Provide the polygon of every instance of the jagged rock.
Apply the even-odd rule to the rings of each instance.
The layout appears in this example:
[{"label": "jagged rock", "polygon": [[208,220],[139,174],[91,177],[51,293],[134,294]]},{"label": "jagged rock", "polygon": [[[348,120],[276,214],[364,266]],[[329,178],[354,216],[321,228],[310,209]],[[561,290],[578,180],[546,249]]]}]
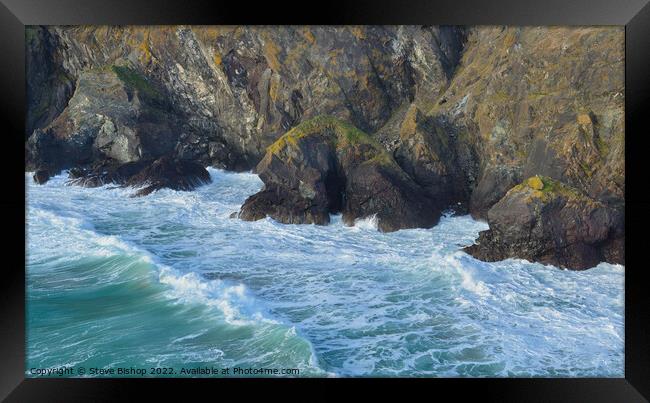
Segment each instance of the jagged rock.
[{"label": "jagged rock", "polygon": [[33,180],[38,184],[43,184],[47,182],[50,178],[51,177],[50,172],[44,169],[39,169],[37,170],[36,170],[33,176]]},{"label": "jagged rock", "polygon": [[332,145],[335,135],[324,124],[322,132],[314,132],[321,129],[319,118],[305,122],[290,131],[269,147],[265,156],[255,169],[265,185],[265,189],[249,198],[241,208],[240,217],[245,220],[255,220],[263,218],[268,215],[281,222],[288,223],[304,223],[325,224],[329,223],[329,213],[340,211],[341,193],[339,189],[342,179],[339,170],[335,149]]},{"label": "jagged rock", "polygon": [[211,182],[210,175],[204,167],[196,162],[184,160],[176,160],[166,156],[156,160],[126,180],[125,185],[137,187],[143,186],[145,187],[137,191],[136,196],[143,196],[160,189],[167,188],[175,190],[187,191],[192,190],[201,185],[206,184]]},{"label": "jagged rock", "polygon": [[348,225],[353,225],[355,220],[361,218],[376,216],[379,231],[389,232],[407,228],[430,228],[438,222],[442,209],[436,201],[429,199],[425,190],[418,185],[386,156],[381,156],[375,160],[365,161],[353,167],[344,168],[346,181],[345,192],[345,201],[342,220]]},{"label": "jagged rock", "polygon": [[211,182],[210,175],[203,166],[193,161],[179,160],[165,156],[155,160],[141,160],[133,162],[122,163],[118,161],[109,159],[99,161],[90,166],[73,168],[69,170],[69,177],[68,184],[89,187],[96,187],[111,184],[141,188],[133,196],[143,196],[163,188],[187,191],[192,190],[201,185]]},{"label": "jagged rock", "polygon": [[514,187],[497,203],[488,212],[489,230],[481,232],[475,245],[464,248],[468,253],[482,260],[497,261],[512,257],[530,260],[572,269],[585,269],[593,267],[602,261],[624,264],[624,210],[610,207],[585,195],[578,190],[548,177],[535,176]]},{"label": "jagged rock", "polygon": [[393,231],[401,228],[432,227],[437,221],[441,212],[425,195],[424,190],[405,174],[389,154],[366,134],[349,124],[330,117],[318,117],[302,123],[288,132],[267,149],[267,153],[255,170],[266,185],[263,190],[247,199],[241,209],[240,218],[247,220],[256,220],[269,216],[283,223],[303,223],[328,224],[330,214],[342,212],[344,222],[349,225],[356,219],[376,215],[379,229],[383,231]]},{"label": "jagged rock", "polygon": [[97,161],[90,165],[71,168],[68,172],[68,184],[86,187],[96,187],[103,186],[107,184],[115,184],[122,185],[126,184],[127,180],[145,168],[151,161],[142,160],[133,162],[122,163],[112,159],[105,159]]},{"label": "jagged rock", "polygon": [[25,125],[27,139],[37,129],[44,128],[56,118],[65,108],[74,91],[76,78],[65,69],[67,58],[59,51],[64,45],[59,40],[59,36],[51,32],[48,28],[31,26],[25,30],[26,62],[26,97],[27,105]]},{"label": "jagged rock", "polygon": [[[182,141],[178,156],[237,170],[248,170],[259,162],[267,146],[300,121],[324,114],[347,120],[366,131],[373,132],[385,124],[394,110],[420,93],[424,99],[436,98],[446,85],[462,54],[465,32],[464,27],[380,26],[247,27],[177,26],[135,27],[75,27],[27,27],[29,76],[41,77],[28,87],[28,97],[31,101],[27,135],[50,124],[60,112],[50,114],[53,101],[49,94],[62,94],[54,99],[57,107],[65,107],[75,83],[87,70],[112,65],[123,59],[128,60],[129,66],[160,87],[176,114],[187,117],[184,121],[201,140],[197,145]],[[209,142],[223,143],[228,152],[210,155]]]},{"label": "jagged rock", "polygon": [[396,161],[405,172],[419,185],[426,191],[428,197],[442,209],[452,206],[458,210],[459,205],[465,207],[469,194],[469,189],[462,167],[457,158],[456,140],[446,129],[443,123],[423,114],[416,105],[412,104],[406,113],[399,129],[399,141],[393,152]]},{"label": "jagged rock", "polygon": [[450,133],[457,135],[459,145],[469,145],[477,157],[476,171],[466,170],[467,181],[472,189],[470,209],[473,216],[484,219],[490,207],[501,199],[511,187],[528,177],[540,174],[561,181],[608,205],[620,204],[624,199],[624,40],[623,29],[612,27],[495,27],[469,28],[461,61],[448,88],[430,108],[420,107],[430,116],[447,119]]},{"label": "jagged rock", "polygon": [[[364,130],[391,155],[391,164],[354,165],[375,147],[350,147],[351,165],[344,167],[345,156],[332,144],[313,155],[327,165],[278,157],[282,164],[268,162],[267,189],[250,198],[241,216],[250,220],[271,214],[282,222],[328,222],[330,212],[342,212],[346,223],[367,213],[365,198],[371,195],[373,210],[382,210],[385,229],[427,225],[440,208],[452,207],[489,221],[489,211],[521,180],[540,174],[563,183],[614,211],[623,211],[625,190],[624,149],[624,30],[619,27],[423,27],[419,26],[309,27],[28,27],[26,32],[28,87],[28,140],[27,170],[45,169],[53,173],[64,167],[87,166],[110,157],[124,163],[155,159],[163,155],[232,170],[247,170],[257,165],[281,135],[318,115],[334,116]],[[590,244],[609,261],[620,261],[623,257],[620,237],[605,244]],[[376,188],[393,186],[394,195],[383,198],[372,193]],[[392,224],[389,211],[398,211],[398,219]],[[305,158],[313,151],[298,150],[296,155]],[[101,184],[102,176],[86,182]],[[303,183],[286,179],[293,175]]]},{"label": "jagged rock", "polygon": [[473,217],[483,219],[487,218],[487,211],[495,204],[513,187],[520,182],[520,174],[517,169],[505,167],[490,167],[485,169],[470,197],[470,210]]},{"label": "jagged rock", "polygon": [[32,161],[52,169],[59,169],[82,164],[87,164],[108,158],[123,163],[156,158],[169,153],[173,150],[180,127],[169,113],[168,105],[159,90],[140,73],[129,67],[112,65],[104,68],[84,72],[79,78],[74,94],[65,110],[45,130],[37,130],[29,140],[29,149]]}]

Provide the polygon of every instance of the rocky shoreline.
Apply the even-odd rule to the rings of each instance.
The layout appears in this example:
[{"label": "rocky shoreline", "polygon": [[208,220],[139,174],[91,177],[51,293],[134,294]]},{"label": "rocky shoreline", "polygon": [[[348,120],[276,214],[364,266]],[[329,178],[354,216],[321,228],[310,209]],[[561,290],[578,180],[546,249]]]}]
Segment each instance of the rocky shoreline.
[{"label": "rocky shoreline", "polygon": [[206,166],[238,171],[254,169],[264,183],[264,189],[246,200],[237,216],[244,220],[257,220],[269,216],[282,223],[328,224],[330,214],[341,213],[346,224],[375,215],[380,231],[433,227],[448,208],[488,221],[489,227],[466,252],[486,262],[516,257],[573,269],[586,269],[602,261],[624,264],[625,229],[623,31],[615,27],[565,28],[461,27],[31,27],[27,31],[28,116],[26,139],[26,170],[34,171],[34,181],[43,183],[62,170],[68,170],[70,184],[93,187],[109,183],[140,188],[135,195],[142,196],[162,188],[188,191],[211,181]]},{"label": "rocky shoreline", "polygon": [[256,220],[269,216],[283,223],[303,223],[328,224],[330,214],[342,213],[344,223],[352,225],[356,219],[376,216],[380,231],[393,231],[404,228],[430,227],[436,224],[439,218],[442,205],[436,205],[436,200],[427,198],[422,188],[403,171],[388,152],[368,135],[350,124],[333,118],[321,116],[304,122],[293,128],[267,149],[267,153],[258,165],[256,171],[266,186],[262,191],[250,197],[243,205],[239,217],[245,220]]}]

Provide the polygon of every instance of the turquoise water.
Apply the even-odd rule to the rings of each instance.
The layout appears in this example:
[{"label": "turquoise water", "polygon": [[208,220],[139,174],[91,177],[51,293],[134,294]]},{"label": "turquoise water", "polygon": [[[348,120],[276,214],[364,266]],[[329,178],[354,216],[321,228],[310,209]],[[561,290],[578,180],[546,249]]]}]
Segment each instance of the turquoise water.
[{"label": "turquoise water", "polygon": [[[336,215],[329,226],[279,224],[270,219],[247,223],[228,216],[263,185],[256,175],[209,170],[214,182],[193,192],[159,191],[147,197],[131,198],[133,190],[107,187],[94,189],[66,186],[63,174],[38,187],[27,173],[27,377],[31,368],[143,368],[172,368],[176,377],[182,368],[255,368],[298,369],[298,376],[441,376],[448,377],[523,376],[624,376],[624,267],[602,263],[589,271],[575,272],[513,259],[495,263],[479,262],[458,249],[471,243],[486,224],[469,218],[445,216],[437,226],[428,230],[404,230],[387,234],[378,232],[372,218],[347,228]],[[160,373],[145,376],[171,376]]]}]

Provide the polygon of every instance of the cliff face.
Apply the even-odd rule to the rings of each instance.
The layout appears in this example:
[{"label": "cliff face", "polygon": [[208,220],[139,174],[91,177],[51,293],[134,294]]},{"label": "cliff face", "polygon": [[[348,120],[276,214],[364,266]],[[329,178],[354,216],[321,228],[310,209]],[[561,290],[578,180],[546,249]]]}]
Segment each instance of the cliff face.
[{"label": "cliff face", "polygon": [[127,65],[163,92],[184,126],[170,142],[180,156],[231,169],[249,170],[261,159],[265,148],[285,132],[303,120],[318,115],[331,115],[348,121],[365,131],[374,132],[385,124],[397,108],[412,101],[418,94],[433,99],[445,88],[462,49],[463,30],[455,28],[382,27],[36,27],[28,29],[28,99],[30,112],[27,125],[28,135],[35,129],[47,126],[64,109],[83,71],[113,65]]},{"label": "cliff face", "polygon": [[[346,200],[366,200],[378,182],[392,188],[385,200],[373,195],[373,204],[348,205],[349,219],[374,214],[410,218],[386,220],[386,230],[434,224],[445,206],[488,220],[491,232],[478,238],[481,246],[468,252],[492,260],[516,256],[582,269],[596,258],[619,262],[624,260],[624,28],[490,27],[349,26],[339,27],[220,27],[166,26],[162,27],[32,27],[27,29],[28,118],[27,167],[55,171],[106,159],[121,164],[152,160],[166,156],[234,170],[258,169],[268,188],[282,188],[288,198],[280,200],[269,192],[241,212],[250,219],[269,214],[289,222],[325,222],[328,212],[344,209]],[[527,234],[540,241],[535,253],[518,252],[510,229],[515,223],[504,211],[513,199],[531,208],[536,221],[568,220],[577,216],[554,198],[515,197],[506,193],[535,174],[557,182],[598,205],[597,215],[599,239],[569,235],[556,249],[581,240],[589,240],[580,262],[566,260],[550,250],[550,239],[568,231],[536,230]],[[325,140],[309,147],[314,138],[306,135],[284,151],[274,142],[291,129],[322,114],[337,119],[335,125],[352,124],[386,152],[391,166],[364,163],[364,152],[340,153]],[[287,177],[301,166],[296,161],[315,161],[314,148],[332,156],[325,165],[337,166],[339,177],[351,181],[337,184],[345,197],[334,208],[326,190],[312,200]],[[308,177],[315,190],[326,185],[327,167]],[[317,208],[307,216],[292,214],[297,205]],[[588,225],[574,227],[579,233],[594,229],[593,220],[580,216]],[[347,168],[360,166],[371,170],[361,175],[356,168],[343,173],[341,161]],[[316,137],[327,140],[333,131],[327,129]]]},{"label": "cliff face", "polygon": [[485,217],[487,210],[513,186],[524,179],[537,174],[549,176],[579,189],[591,197],[615,204],[624,199],[624,48],[622,28],[511,28],[491,27],[472,31],[460,66],[449,88],[428,113],[446,121],[459,136],[467,136],[469,143],[476,144],[479,168],[474,178],[476,188],[471,197],[471,211],[477,217]]}]

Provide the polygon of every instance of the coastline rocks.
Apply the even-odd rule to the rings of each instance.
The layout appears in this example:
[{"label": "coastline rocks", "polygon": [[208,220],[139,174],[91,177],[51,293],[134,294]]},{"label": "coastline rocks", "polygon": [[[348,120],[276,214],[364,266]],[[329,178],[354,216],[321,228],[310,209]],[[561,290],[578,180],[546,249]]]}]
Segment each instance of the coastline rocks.
[{"label": "coastline rocks", "polygon": [[301,121],[325,114],[349,121],[370,134],[385,124],[400,105],[417,97],[434,100],[448,83],[462,55],[467,28],[459,26],[205,26],[168,25],[161,26],[31,26],[26,29],[26,49],[29,79],[27,91],[28,105],[27,136],[53,122],[70,100],[76,82],[86,71],[116,64],[121,60],[128,60],[129,66],[158,88],[192,134],[181,140],[177,156],[230,170],[248,171],[259,162],[268,146]]},{"label": "coastline rocks", "polygon": [[475,244],[465,248],[466,252],[479,259],[486,261],[496,261],[508,258],[520,258],[577,270],[591,268],[603,261],[613,263],[624,264],[624,212],[622,208],[612,208],[585,195],[576,189],[548,177],[535,176],[514,187],[487,212],[489,230],[481,232]]},{"label": "coastline rocks", "polygon": [[267,215],[283,223],[310,223],[323,225],[329,223],[329,213],[341,211],[341,191],[344,184],[336,156],[334,128],[328,126],[328,118],[318,118],[305,122],[288,132],[268,148],[265,156],[256,167],[256,172],[265,185],[263,190],[247,199],[241,209],[240,218],[251,221],[263,218]]},{"label": "coastline rocks", "polygon": [[267,148],[267,153],[255,169],[265,185],[263,190],[247,199],[241,209],[240,218],[251,221],[269,216],[283,223],[310,223],[323,225],[329,223],[329,215],[341,212],[345,223],[350,226],[357,219],[376,215],[380,231],[394,231],[401,228],[432,227],[437,221],[441,213],[426,196],[422,188],[410,179],[384,149],[364,132],[349,124],[331,117],[321,116],[301,123]]},{"label": "coastline rocks", "polygon": [[46,128],[35,131],[28,141],[28,160],[32,165],[53,170],[59,170],[78,165],[85,165],[108,158],[121,163],[152,159],[171,153],[176,145],[178,134],[182,129],[173,115],[169,113],[167,102],[156,86],[135,69],[125,66],[112,65],[82,73],[78,80],[75,92],[64,111]]},{"label": "coastline rocks", "polygon": [[39,169],[37,170],[36,170],[33,176],[33,180],[38,184],[43,184],[47,182],[50,178],[51,177],[50,172],[44,169]]},{"label": "coastline rocks", "polygon": [[[380,230],[431,226],[437,221],[440,210],[449,207],[489,221],[491,228],[474,252],[491,260],[514,256],[581,267],[598,258],[616,263],[624,260],[623,212],[625,203],[624,56],[624,29],[620,27],[424,27],[420,26],[262,27],[159,26],[155,27],[51,27],[27,27],[27,170],[38,172],[34,179],[40,184],[62,169],[86,167],[70,173],[71,180],[90,187],[112,182],[123,184],[164,155],[176,160],[243,172],[256,166],[266,188],[247,200],[239,216],[252,221],[269,215],[281,222],[327,224],[332,213],[342,213],[345,224],[377,213]],[[547,187],[530,190],[546,196],[535,202],[515,198],[522,190],[518,182],[539,174],[572,188],[577,197],[551,196]],[[305,130],[312,118],[324,114],[348,122],[370,134],[357,137],[340,122]],[[142,175],[156,180],[153,188],[194,185],[174,177],[167,182],[154,172],[162,166]],[[584,198],[600,205],[592,211],[569,203]],[[585,235],[599,226],[610,228],[604,239]],[[510,228],[520,224],[537,228],[520,234]],[[506,202],[523,217],[509,216]],[[205,178],[194,171],[189,177]]]},{"label": "coastline rocks", "polygon": [[128,179],[143,169],[148,161],[142,161],[123,163],[110,159],[104,159],[85,166],[79,166],[72,168],[68,171],[68,179],[67,184],[91,188],[103,186],[107,184],[112,184],[125,185]]},{"label": "coastline rocks", "polygon": [[625,189],[624,70],[624,31],[614,27],[492,27],[470,27],[461,61],[447,89],[431,107],[422,109],[430,116],[444,118],[455,131],[458,145],[468,145],[476,151],[477,172],[466,171],[472,192],[469,211],[475,218],[485,218],[488,210],[505,195],[509,189],[529,177],[539,174],[558,180],[607,205],[624,202]]},{"label": "coastline rocks", "polygon": [[137,196],[143,196],[160,189],[165,188],[169,188],[173,190],[188,191],[192,190],[201,185],[206,184],[211,182],[210,175],[204,167],[196,162],[184,160],[176,160],[169,157],[162,157],[149,165],[131,177],[126,182],[126,186],[146,186],[135,194]]},{"label": "coastline rocks", "polygon": [[202,165],[192,161],[174,159],[169,156],[165,156],[153,161],[140,161],[123,163],[113,160],[105,160],[99,161],[90,166],[73,168],[69,172],[69,179],[68,184],[89,187],[96,187],[111,183],[123,186],[130,186],[140,188],[133,196],[144,196],[163,188],[169,188],[175,190],[187,191],[192,190],[201,185],[211,182],[210,175]]},{"label": "coastline rocks", "polygon": [[354,225],[354,220],[372,216],[376,216],[378,229],[383,232],[392,232],[400,229],[415,228],[429,228],[438,223],[442,210],[439,206],[426,196],[426,192],[409,177],[386,155],[377,160],[366,161],[346,171],[346,180],[345,203],[343,213],[343,222],[347,225]]},{"label": "coastline rocks", "polygon": [[394,158],[401,168],[419,185],[424,189],[428,197],[436,202],[441,209],[453,205],[457,210],[466,206],[470,190],[463,169],[463,163],[457,158],[456,141],[453,131],[434,119],[425,115],[415,104],[411,104],[406,113],[399,129],[399,141],[393,152]]},{"label": "coastline rocks", "polygon": [[477,219],[486,219],[489,209],[494,205],[513,187],[521,181],[518,170],[505,167],[490,167],[485,169],[470,197],[469,208],[472,216]]}]

